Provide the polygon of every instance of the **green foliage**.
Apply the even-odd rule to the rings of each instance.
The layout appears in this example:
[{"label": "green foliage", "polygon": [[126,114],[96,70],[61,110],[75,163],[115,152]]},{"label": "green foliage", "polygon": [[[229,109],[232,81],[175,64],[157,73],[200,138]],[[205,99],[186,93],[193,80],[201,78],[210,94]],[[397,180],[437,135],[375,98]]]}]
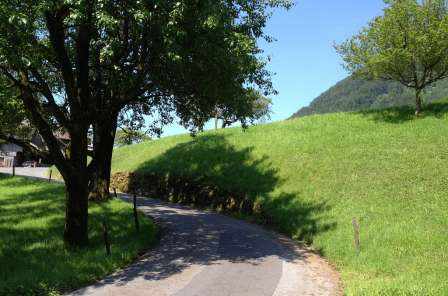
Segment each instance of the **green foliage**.
[{"label": "green foliage", "polygon": [[[314,114],[354,111],[382,109],[392,107],[410,105],[415,104],[415,99],[412,91],[398,82],[379,80],[371,80],[359,79],[353,76],[351,76],[339,82],[312,101],[309,106],[303,108],[297,111],[291,118],[299,117]],[[448,80],[444,79],[435,83],[430,87],[425,90],[422,96],[424,103],[429,103],[444,98],[448,95]]]},{"label": "green foliage", "polygon": [[[239,120],[246,120],[240,116],[250,103],[244,95],[247,87],[255,87],[266,94],[274,92],[261,50],[256,43],[258,39],[272,40],[262,32],[274,7],[291,7],[290,0],[268,0],[200,1],[128,1],[117,4],[112,0],[92,1],[11,1],[0,4],[0,22],[5,25],[0,29],[0,57],[1,73],[9,80],[19,80],[21,74],[28,76],[30,91],[42,100],[42,105],[49,103],[51,95],[57,96],[56,103],[67,114],[74,112],[73,104],[78,96],[86,101],[93,100],[99,103],[86,106],[83,115],[93,121],[101,113],[120,109],[128,103],[141,103],[147,106],[143,113],[154,116],[162,114],[164,121],[172,119],[171,115],[177,115],[185,127],[199,129],[211,116],[215,105],[223,105]],[[78,93],[75,86],[84,83],[82,92]],[[54,117],[56,108],[53,103],[50,117]],[[56,116],[58,123],[64,125],[61,116]]]},{"label": "green foliage", "polygon": [[[80,252],[66,252],[61,235],[64,228],[64,189],[62,185],[52,184],[20,178],[13,178],[0,176],[0,210],[2,214],[0,218],[0,235],[1,239],[0,250],[0,295],[58,295],[94,282],[98,279],[132,262],[141,251],[152,245],[155,241],[156,228],[151,221],[142,215],[140,221],[142,229],[141,233],[136,235],[132,217],[132,206],[116,199],[107,203],[97,204],[91,204],[89,211],[90,217],[90,229],[89,234],[91,241],[90,247]],[[111,239],[112,255],[108,258],[105,253],[102,237],[101,223],[104,219],[108,221]]]},{"label": "green foliage", "polygon": [[248,116],[247,116],[252,123],[259,121],[264,121],[269,119],[272,112],[272,100],[269,98],[264,96],[259,92],[251,89],[247,91],[250,98],[251,103],[252,101],[252,106]]},{"label": "green foliage", "polygon": [[16,93],[10,85],[9,88],[5,80],[0,77],[0,132],[7,134],[15,132],[25,119],[26,115],[22,103],[18,98]]},{"label": "green foliage", "polygon": [[0,139],[0,144],[2,141],[6,142],[6,137],[13,135],[29,141],[35,133],[35,128],[31,125],[27,119],[27,112],[26,112],[22,102],[18,97],[16,90],[12,86],[7,84],[5,80],[0,77]]},{"label": "green foliage", "polygon": [[384,15],[376,18],[357,35],[340,45],[336,47],[343,59],[348,70],[353,73],[365,77],[397,81],[406,86],[416,90],[417,102],[417,112],[420,112],[420,91],[435,82],[448,76],[448,14],[445,0],[423,1],[423,4],[416,0],[401,0],[399,1],[388,1],[389,5],[384,11]]},{"label": "green foliage", "polygon": [[[447,185],[448,168],[446,164],[448,136],[448,102],[429,104],[423,117],[414,118],[412,108],[406,107],[346,114],[342,113],[313,116],[250,128],[244,133],[238,128],[220,130],[200,134],[193,139],[187,135],[172,137],[117,149],[114,154],[113,172],[137,172],[167,176],[189,176],[194,180],[201,176],[211,184],[224,190],[244,193],[256,199],[263,205],[270,223],[278,229],[299,240],[309,242],[336,266],[341,273],[346,295],[446,295],[448,291],[448,266],[441,262],[448,262],[446,247],[448,242]],[[361,251],[358,256],[353,246],[353,230],[351,222],[354,216],[361,222]]]}]

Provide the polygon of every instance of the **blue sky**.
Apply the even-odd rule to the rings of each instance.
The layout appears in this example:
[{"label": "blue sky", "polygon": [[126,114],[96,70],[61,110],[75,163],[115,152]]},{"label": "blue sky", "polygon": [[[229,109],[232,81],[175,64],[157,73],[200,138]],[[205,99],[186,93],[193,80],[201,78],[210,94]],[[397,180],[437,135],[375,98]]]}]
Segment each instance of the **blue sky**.
[{"label": "blue sky", "polygon": [[[374,17],[381,14],[384,6],[383,0],[297,0],[295,5],[290,11],[276,10],[265,31],[278,40],[272,44],[260,43],[266,54],[271,56],[272,60],[269,66],[270,71],[276,73],[273,79],[274,86],[279,92],[278,96],[273,97],[273,110],[272,121],[282,120],[287,118],[300,108],[307,105],[315,98],[334,84],[348,75],[341,65],[341,61],[333,47],[334,42],[339,43],[356,33]],[[182,133],[187,131],[175,124],[165,129],[164,136]]]}]

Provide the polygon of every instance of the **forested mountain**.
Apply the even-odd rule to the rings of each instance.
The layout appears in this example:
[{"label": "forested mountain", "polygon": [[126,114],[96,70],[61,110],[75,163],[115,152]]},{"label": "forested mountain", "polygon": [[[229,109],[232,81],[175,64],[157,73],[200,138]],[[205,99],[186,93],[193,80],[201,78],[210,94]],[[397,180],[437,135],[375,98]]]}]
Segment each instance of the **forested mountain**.
[{"label": "forested mountain", "polygon": [[[414,105],[414,93],[412,89],[408,89],[397,82],[383,81],[377,80],[371,81],[355,79],[352,77],[348,77],[335,85],[312,101],[310,105],[301,109],[291,116],[292,118],[315,114],[338,112],[354,111],[385,108],[395,106],[410,105]],[[424,102],[428,103],[435,100],[448,97],[448,80],[444,80],[437,83],[433,87],[428,87],[424,95]]]}]

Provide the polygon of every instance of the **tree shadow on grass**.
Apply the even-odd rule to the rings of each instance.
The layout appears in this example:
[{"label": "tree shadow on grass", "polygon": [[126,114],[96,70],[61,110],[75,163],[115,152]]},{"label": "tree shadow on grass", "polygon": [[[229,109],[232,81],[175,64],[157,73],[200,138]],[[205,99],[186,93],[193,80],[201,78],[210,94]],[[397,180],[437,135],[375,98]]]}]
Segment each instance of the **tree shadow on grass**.
[{"label": "tree shadow on grass", "polygon": [[[360,111],[356,113],[361,114],[371,118],[375,121],[379,122],[383,122],[395,124],[399,124],[416,119],[415,112],[415,107],[409,106],[404,106],[400,107],[395,107],[379,110],[372,110]],[[443,118],[448,112],[448,102],[438,102],[436,103],[432,103],[425,106],[419,118],[433,117],[438,118]]]},{"label": "tree shadow on grass", "polygon": [[[328,206],[324,203],[314,203],[304,202],[298,192],[277,192],[276,189],[282,185],[284,181],[279,175],[278,169],[273,166],[267,155],[257,155],[253,147],[237,148],[226,140],[225,136],[219,135],[205,135],[196,138],[189,142],[179,144],[168,150],[158,157],[142,164],[135,172],[135,176],[149,176],[148,182],[138,180],[139,184],[148,185],[150,190],[151,186],[159,186],[155,192],[160,198],[185,204],[209,207],[231,214],[254,215],[260,214],[258,218],[266,220],[259,222],[276,228],[290,235],[295,235],[300,239],[308,238],[307,242],[312,242],[312,237],[321,231],[327,230],[318,219],[318,214],[328,210]],[[155,176],[168,180],[163,189],[151,179]],[[245,211],[244,201],[248,201],[252,209]]]},{"label": "tree shadow on grass", "polygon": [[[276,189],[283,183],[277,170],[269,161],[269,156],[257,155],[253,147],[236,148],[221,135],[207,135],[197,137],[187,143],[178,144],[161,155],[144,163],[129,177],[130,189],[145,195],[176,203],[168,203],[153,199],[141,199],[139,204],[146,207],[142,208],[160,224],[165,232],[159,247],[150,253],[147,258],[114,276],[109,277],[96,286],[100,288],[105,284],[124,285],[138,277],[153,281],[163,280],[193,265],[214,265],[220,262],[234,262],[262,266],[263,261],[273,257],[288,261],[305,260],[305,256],[286,246],[278,243],[277,239],[260,227],[207,211],[199,211],[186,208],[182,204],[194,205],[254,219],[259,223],[283,232],[298,239],[310,243],[315,235],[335,227],[335,223],[321,219],[330,208],[324,203],[315,203],[302,201],[299,192],[278,193]],[[251,210],[247,210],[247,205],[251,205]],[[222,281],[226,281],[227,277],[223,276]],[[277,283],[273,283],[272,287],[276,287]]]},{"label": "tree shadow on grass", "polygon": [[[99,277],[113,271],[127,257],[126,262],[131,262],[134,251],[150,245],[142,242],[150,242],[154,237],[154,233],[147,233],[135,234],[132,218],[132,212],[129,206],[113,210],[109,208],[110,204],[104,204],[99,207],[94,207],[89,215],[89,230],[90,244],[88,249],[67,251],[64,247],[62,237],[64,226],[64,187],[60,184],[50,184],[38,181],[32,181],[22,178],[15,178],[0,176],[1,188],[5,190],[0,197],[0,295],[47,295],[54,289],[61,292],[73,289],[90,283]],[[112,245],[112,257],[106,256],[102,239],[101,222],[106,218],[110,227],[110,234]],[[8,192],[8,188],[21,188],[20,193]],[[148,230],[145,225],[144,231]]]}]

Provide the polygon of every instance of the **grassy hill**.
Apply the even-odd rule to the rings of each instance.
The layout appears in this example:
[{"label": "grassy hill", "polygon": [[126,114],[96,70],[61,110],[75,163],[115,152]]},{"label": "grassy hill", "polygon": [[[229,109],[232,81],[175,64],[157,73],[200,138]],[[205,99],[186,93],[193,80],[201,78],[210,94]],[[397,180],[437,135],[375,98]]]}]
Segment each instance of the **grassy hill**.
[{"label": "grassy hill", "polygon": [[[294,114],[291,118],[301,117],[314,114],[318,114],[353,111],[382,109],[397,106],[414,105],[414,95],[413,91],[396,82],[376,80],[372,81],[362,80],[356,79],[352,77],[347,77],[312,101],[310,105],[301,109]],[[428,103],[448,96],[448,79],[445,79],[428,88],[424,94],[424,102]]]},{"label": "grassy hill", "polygon": [[[448,295],[448,289],[448,124],[448,103],[442,102],[430,105],[423,118],[414,118],[412,107],[354,113],[340,113],[313,116],[254,127],[245,132],[238,128],[207,132],[195,138],[185,135],[166,138],[116,150],[113,161],[113,171],[118,172],[129,171],[201,176],[220,187],[239,192],[243,191],[264,204],[272,216],[272,223],[279,230],[297,239],[310,243],[340,270],[347,295]],[[353,247],[352,217],[359,220],[361,232],[361,250],[358,256]]]}]

